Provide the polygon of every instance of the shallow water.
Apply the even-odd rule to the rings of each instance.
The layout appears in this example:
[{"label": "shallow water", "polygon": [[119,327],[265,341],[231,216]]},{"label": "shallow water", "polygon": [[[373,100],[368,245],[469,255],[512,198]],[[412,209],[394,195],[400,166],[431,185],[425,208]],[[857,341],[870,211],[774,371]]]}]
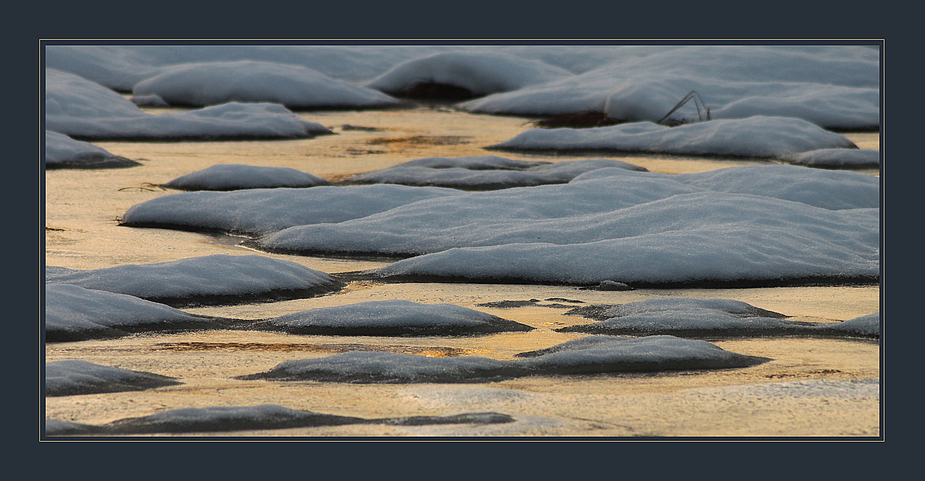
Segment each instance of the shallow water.
[{"label": "shallow water", "polygon": [[[490,308],[476,306],[487,301],[564,298],[591,304],[627,302],[669,296],[735,299],[808,321],[845,320],[879,311],[880,294],[878,286],[644,290],[605,292],[570,287],[503,284],[355,282],[339,293],[311,299],[189,309],[193,313],[248,319],[267,318],[311,308],[396,298],[428,303],[446,302],[473,308],[538,328],[530,332],[459,338],[398,338],[311,336],[232,331],[132,336],[114,340],[46,344],[46,362],[73,359],[178,377],[185,384],[151,391],[47,398],[47,418],[95,424],[177,408],[269,404],[330,414],[370,417],[453,414],[463,412],[495,411],[515,416],[516,423],[486,426],[407,427],[364,425],[232,433],[236,435],[285,436],[456,436],[729,436],[879,435],[880,405],[876,390],[858,390],[849,382],[879,377],[880,349],[876,342],[793,338],[714,341],[720,347],[738,353],[773,358],[772,362],[744,369],[636,375],[534,377],[487,384],[445,385],[352,385],[234,380],[230,377],[267,370],[283,360],[322,356],[359,347],[431,355],[473,355],[506,360],[519,352],[547,347],[584,335],[554,332],[559,327],[590,322],[556,307]],[[112,153],[143,162],[141,167],[104,170],[52,170],[45,173],[46,265],[90,270],[125,264],[160,262],[214,254],[252,254],[239,237],[158,229],[118,227],[118,219],[131,205],[174,192],[157,186],[182,175],[222,162],[296,168],[333,181],[422,157],[490,154],[483,147],[505,140],[530,127],[526,118],[467,114],[438,106],[413,109],[363,112],[345,111],[301,114],[304,118],[330,127],[337,134],[302,140],[222,142],[93,142]],[[662,173],[690,173],[766,162],[667,156],[596,156],[625,161]],[[329,273],[356,271],[387,265],[386,261],[261,254],[289,260]],[[773,396],[754,385],[808,380],[837,382],[840,388],[804,396]],[[879,148],[879,133],[844,134],[862,148]],[[493,154],[516,159],[568,160],[591,157]]]}]

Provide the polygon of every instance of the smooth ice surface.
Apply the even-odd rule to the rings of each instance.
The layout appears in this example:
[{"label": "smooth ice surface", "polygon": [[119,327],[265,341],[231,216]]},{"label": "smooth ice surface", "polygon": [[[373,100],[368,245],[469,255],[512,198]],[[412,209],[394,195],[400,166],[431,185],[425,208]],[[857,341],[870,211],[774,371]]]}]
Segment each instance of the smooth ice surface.
[{"label": "smooth ice surface", "polygon": [[603,168],[618,168],[639,171],[646,169],[624,162],[606,159],[590,159],[558,162],[554,163],[542,162],[515,161],[494,156],[417,159],[380,170],[352,176],[347,181],[366,183],[383,183],[424,186],[436,186],[466,189],[489,189],[531,186],[546,184],[565,183],[586,172]]},{"label": "smooth ice surface", "polygon": [[378,91],[331,78],[315,70],[295,65],[261,61],[241,60],[232,62],[185,63],[161,68],[157,74],[136,84],[133,89],[133,95],[157,95],[171,105],[186,105],[201,106],[219,104],[232,101],[245,102],[266,102],[282,104],[291,108],[368,108],[394,106],[398,101]]},{"label": "smooth ice surface", "polygon": [[474,96],[481,96],[493,93],[518,89],[530,85],[538,84],[573,76],[569,71],[537,60],[527,59],[510,54],[489,52],[449,52],[436,54],[403,62],[368,83],[368,87],[394,94],[403,94],[416,85],[422,83],[432,83],[449,85],[467,90]]},{"label": "smooth ice surface", "polygon": [[45,165],[46,169],[57,168],[79,168],[84,167],[97,168],[138,166],[138,162],[115,155],[102,148],[87,142],[75,140],[65,135],[52,131],[46,130],[44,146],[45,158]]},{"label": "smooth ice surface", "polygon": [[457,357],[435,358],[401,353],[352,351],[321,358],[285,361],[269,371],[240,377],[242,379],[262,379],[284,381],[310,380],[331,382],[382,383],[418,383],[489,382],[532,375],[593,374],[616,372],[655,371],[695,369],[716,369],[745,367],[762,363],[769,359],[742,355],[726,351],[705,341],[688,340],[670,336],[652,336],[635,339],[609,338],[585,343],[571,342],[567,347],[560,349],[553,348],[538,356],[505,361],[478,357]]},{"label": "smooth ice surface", "polygon": [[766,116],[755,116],[739,119],[718,119],[673,127],[669,127],[646,121],[634,122],[611,126],[580,129],[563,128],[555,129],[531,129],[503,142],[487,147],[496,150],[521,151],[546,151],[550,152],[581,151],[639,152],[684,155],[703,155],[782,159],[794,154],[812,150],[842,148],[857,148],[851,141],[840,135],[826,130],[810,122],[794,118]]},{"label": "smooth ice surface", "polygon": [[248,298],[274,297],[285,293],[298,292],[307,294],[315,291],[326,292],[338,288],[339,284],[327,274],[290,261],[279,260],[257,255],[213,255],[168,262],[138,265],[134,264],[91,270],[46,270],[46,283],[70,284],[82,287],[130,295],[146,299],[182,304],[189,303],[208,303],[212,299],[218,299],[224,302],[243,302]]},{"label": "smooth ice surface", "polygon": [[45,396],[60,396],[143,390],[166,386],[181,384],[173,378],[151,373],[128,370],[96,364],[80,360],[68,360],[49,363],[45,365]]},{"label": "smooth ice surface", "polygon": [[876,168],[880,166],[880,150],[864,149],[851,150],[841,149],[818,149],[787,156],[783,159],[790,163],[822,168],[842,168],[846,169],[871,168]]},{"label": "smooth ice surface", "polygon": [[385,211],[398,206],[425,199],[462,194],[459,190],[433,187],[427,188],[392,185],[370,185],[345,187],[323,186],[306,189],[255,189],[233,192],[188,192],[163,196],[132,206],[123,216],[121,223],[127,226],[150,226],[218,230],[235,233],[258,234],[306,224],[340,222]]},{"label": "smooth ice surface", "polygon": [[46,128],[72,137],[87,139],[177,139],[303,138],[332,132],[320,124],[303,120],[280,104],[268,103],[246,103],[232,102],[184,112],[171,112],[158,115],[147,114],[130,101],[112,90],[78,76],[46,68],[45,109]]},{"label": "smooth ice surface", "polygon": [[168,306],[129,295],[84,288],[76,285],[47,283],[45,287],[45,335],[48,342],[88,339],[98,337],[111,337],[121,335],[141,329],[148,330],[168,329],[180,326],[206,326],[209,319],[183,312]]},{"label": "smooth ice surface", "polygon": [[386,300],[312,309],[274,318],[259,324],[261,328],[276,329],[298,334],[363,335],[465,335],[512,331],[529,331],[531,327],[478,311],[450,304],[423,304],[400,300]]},{"label": "smooth ice surface", "polygon": [[326,180],[305,172],[290,168],[282,167],[271,167],[236,164],[217,164],[204,169],[174,179],[164,185],[165,187],[183,190],[209,190],[222,191],[244,189],[288,187],[294,188],[310,187],[329,184]]}]

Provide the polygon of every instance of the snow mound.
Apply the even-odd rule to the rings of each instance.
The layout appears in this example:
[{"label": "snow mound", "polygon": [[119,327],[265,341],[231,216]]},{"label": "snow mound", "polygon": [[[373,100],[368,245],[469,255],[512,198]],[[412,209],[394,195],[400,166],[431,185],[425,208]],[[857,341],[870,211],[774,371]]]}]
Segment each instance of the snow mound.
[{"label": "snow mound", "polygon": [[327,185],[327,181],[314,175],[291,168],[279,167],[268,167],[233,164],[218,164],[174,179],[164,185],[164,187],[185,190],[202,190],[223,191],[245,189],[274,188],[280,187],[299,188]]},{"label": "snow mound", "polygon": [[878,312],[848,320],[833,325],[827,326],[828,330],[844,333],[849,336],[880,337],[881,329],[881,324],[880,313]]},{"label": "snow mound", "polygon": [[86,288],[124,294],[175,306],[221,304],[306,297],[330,292],[341,288],[342,284],[325,273],[311,269],[294,262],[274,259],[257,255],[212,255],[151,264],[134,264],[91,270],[46,271],[46,283],[69,284]]},{"label": "snow mound", "polygon": [[421,416],[369,419],[318,413],[310,411],[289,409],[281,406],[268,404],[255,406],[227,406],[173,409],[146,416],[122,419],[104,425],[92,425],[72,423],[49,419],[45,423],[45,435],[52,436],[86,434],[120,435],[129,434],[218,432],[252,430],[262,430],[359,424],[375,424],[401,426],[421,426],[467,424],[493,424],[514,422],[513,418],[507,415],[493,412],[465,413],[443,416]]},{"label": "snow mound", "polygon": [[243,103],[233,102],[185,112],[151,115],[144,112],[128,99],[100,85],[72,74],[46,68],[45,111],[46,128],[72,137],[86,139],[119,139],[123,140],[144,139],[180,140],[197,139],[252,139],[275,138],[304,138],[331,133],[329,129],[317,123],[305,121],[281,105],[270,103]]},{"label": "snow mound", "polygon": [[165,305],[128,295],[84,288],[76,285],[62,284],[45,284],[45,341],[50,342],[71,341],[122,336],[132,332],[159,330],[178,330],[194,328],[206,328],[212,325],[212,319],[186,313]]},{"label": "snow mound", "polygon": [[783,117],[755,116],[741,119],[721,119],[669,127],[646,121],[626,123],[612,126],[581,129],[562,128],[556,129],[532,129],[521,133],[509,140],[487,147],[489,149],[511,151],[549,151],[554,152],[585,151],[633,152],[685,155],[702,155],[736,157],[784,159],[792,154],[821,149],[857,149],[856,145],[841,135],[827,131],[805,120]]},{"label": "snow mound", "polygon": [[532,327],[466,308],[449,304],[426,305],[402,300],[387,300],[312,309],[278,317],[257,324],[257,328],[283,331],[294,334],[325,335],[407,336],[468,335],[515,331],[530,331]]},{"label": "snow mound", "polygon": [[703,338],[734,337],[812,336],[819,337],[867,337],[880,338],[879,313],[839,323],[804,322],[789,320],[784,315],[755,307],[739,301],[718,299],[661,298],[613,306],[584,306],[571,310],[568,314],[580,314],[600,321],[590,324],[565,327],[556,331],[561,332],[577,332],[594,334],[635,336],[666,335]]},{"label": "snow mound", "polygon": [[133,95],[157,95],[171,105],[202,106],[232,102],[267,102],[280,104],[297,109],[366,108],[379,108],[400,104],[397,100],[378,91],[331,78],[315,70],[301,66],[261,61],[241,60],[229,62],[184,63],[160,68],[157,74],[139,82],[133,88]]},{"label": "snow mound", "polygon": [[433,187],[427,188],[392,185],[370,185],[345,187],[323,186],[306,189],[256,189],[228,192],[188,192],[163,196],[132,206],[123,216],[120,224],[126,226],[213,230],[235,233],[259,234],[307,224],[340,222],[381,212],[420,200],[461,194],[459,190]]},{"label": "snow mound", "polygon": [[46,169],[67,168],[114,168],[138,166],[140,163],[123,157],[117,156],[100,147],[91,144],[91,143],[75,140],[65,135],[52,131],[46,130],[44,148]]},{"label": "snow mound", "polygon": [[578,345],[573,343],[570,349],[559,350],[535,357],[506,361],[477,357],[433,358],[408,354],[381,352],[347,352],[321,358],[286,361],[266,372],[238,377],[245,380],[261,379],[281,381],[314,381],[360,383],[446,383],[489,382],[534,375],[589,374],[620,372],[701,369],[720,369],[751,366],[765,362],[769,359],[731,353],[704,341],[685,340],[671,336],[654,336],[640,339],[622,339]]},{"label": "snow mound", "polygon": [[414,59],[399,64],[367,84],[368,87],[401,96],[416,97],[423,85],[437,84],[455,87],[469,94],[464,97],[476,97],[498,92],[518,89],[530,85],[543,83],[574,75],[570,71],[540,61],[503,53],[481,52],[447,52]]},{"label": "snow mound", "polygon": [[48,363],[45,367],[45,396],[62,396],[146,390],[166,386],[181,384],[174,378],[145,372],[128,370],[95,364],[78,360],[69,360]]},{"label": "snow mound", "polygon": [[631,285],[727,285],[731,284],[784,285],[806,281],[846,282],[873,281],[879,277],[879,209],[827,210],[792,202],[741,194],[696,193],[676,196],[604,214],[588,215],[557,222],[533,222],[529,228],[499,230],[495,238],[487,238],[481,247],[452,248],[399,261],[370,273],[382,277],[432,276],[483,281],[514,280],[590,285],[610,280]]},{"label": "snow mound", "polygon": [[880,164],[880,150],[864,149],[853,150],[837,149],[820,149],[800,153],[787,156],[784,160],[791,163],[821,168],[829,168],[833,169],[842,168],[848,169],[871,168],[879,168]]},{"label": "snow mound", "polygon": [[[380,170],[352,176],[346,181],[361,183],[384,183],[423,186],[437,186],[463,189],[484,190],[561,183],[565,183],[586,172],[602,168],[619,168],[644,172],[645,169],[625,162],[605,159],[593,159],[555,162],[518,162],[493,156],[475,157],[417,159]],[[497,168],[482,159],[486,157],[490,160],[503,159],[509,162],[496,161]],[[423,161],[430,161],[426,166]],[[454,160],[459,162],[454,166]]]},{"label": "snow mound", "polygon": [[[664,118],[677,122],[689,122],[706,118],[708,108],[712,119],[744,118],[758,115],[800,118],[826,128],[855,129],[870,129],[879,127],[880,94],[880,60],[878,50],[855,46],[749,46],[719,47],[711,46],[657,47],[615,47],[613,61],[603,62],[578,75],[488,96],[458,104],[463,109],[480,113],[536,116],[598,111],[617,121],[658,121]],[[691,101],[672,113],[673,109],[691,92],[697,92],[698,102]],[[574,54],[579,58],[587,53],[580,51]]]}]

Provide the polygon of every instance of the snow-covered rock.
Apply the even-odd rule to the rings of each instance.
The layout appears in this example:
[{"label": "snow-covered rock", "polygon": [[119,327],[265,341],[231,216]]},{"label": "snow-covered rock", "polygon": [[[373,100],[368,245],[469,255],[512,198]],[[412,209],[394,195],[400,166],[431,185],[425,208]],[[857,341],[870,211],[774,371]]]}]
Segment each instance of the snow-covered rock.
[{"label": "snow-covered rock", "polygon": [[62,396],[144,390],[167,386],[182,384],[174,378],[151,373],[117,368],[101,365],[79,360],[65,360],[45,364],[45,396]]},{"label": "snow-covered rock", "polygon": [[463,192],[454,189],[431,187],[413,187],[383,184],[377,185],[341,187],[322,186],[305,189],[252,189],[228,192],[188,192],[162,196],[133,206],[122,216],[121,225],[127,226],[214,230],[236,233],[259,234],[307,224],[340,222],[385,211],[395,207],[425,199],[457,195]]},{"label": "snow-covered rock", "polygon": [[140,163],[111,153],[104,149],[87,142],[75,140],[65,135],[52,131],[46,130],[44,148],[46,169],[67,168],[110,168],[129,167],[141,165]]},{"label": "snow-covered rock", "polygon": [[488,147],[489,149],[511,151],[540,151],[553,152],[588,151],[633,152],[671,154],[783,159],[791,155],[812,150],[827,149],[857,149],[856,145],[841,135],[827,131],[805,120],[783,117],[756,116],[740,119],[720,119],[670,127],[647,121],[633,122],[611,126],[582,129],[561,128],[557,129],[532,129],[521,133],[511,139]]},{"label": "snow-covered rock", "polygon": [[144,112],[128,99],[107,88],[75,75],[46,68],[45,111],[46,128],[72,137],[84,139],[154,139],[175,140],[188,139],[305,138],[332,132],[320,124],[303,120],[282,105],[270,103],[245,103],[232,102],[191,111],[151,115]]},{"label": "snow-covered rock", "polygon": [[255,328],[283,331],[294,334],[323,335],[405,336],[471,335],[515,331],[530,331],[532,327],[467,308],[450,304],[422,304],[401,300],[386,300],[312,309],[278,317],[257,323]]},{"label": "snow-covered rock", "polygon": [[547,354],[510,360],[498,360],[481,357],[453,357],[435,358],[398,353],[353,351],[320,358],[285,361],[266,372],[238,377],[246,380],[261,379],[281,381],[300,381],[304,380],[355,383],[436,383],[491,382],[532,375],[595,374],[615,372],[682,370],[689,369],[720,369],[752,366],[768,361],[768,359],[729,352],[705,341],[689,340],[668,336],[651,336],[637,339],[612,338],[606,342],[574,343],[563,349],[553,349]]},{"label": "snow-covered rock", "polygon": [[[473,157],[417,159],[384,169],[352,176],[346,181],[361,183],[385,183],[424,186],[436,186],[475,190],[484,190],[561,183],[565,183],[586,172],[602,168],[619,168],[644,172],[644,168],[620,161],[605,159],[591,159],[555,162],[543,162],[515,161],[494,156],[479,156]],[[496,162],[497,168],[484,163],[484,158],[505,160],[509,162]],[[429,166],[420,161],[432,161]]]},{"label": "snow-covered rock", "polygon": [[171,105],[200,106],[219,104],[230,102],[267,102],[281,104],[293,109],[380,108],[398,105],[399,101],[378,91],[331,78],[315,70],[300,66],[262,61],[241,60],[229,62],[184,63],[160,68],[157,74],[139,82],[133,88],[133,95],[157,95]]},{"label": "snow-covered rock", "polygon": [[477,97],[498,92],[502,92],[573,76],[569,71],[543,62],[498,52],[478,52],[461,51],[435,54],[421,58],[416,58],[399,64],[367,84],[368,87],[396,95],[414,96],[414,89],[425,84],[435,84],[452,86],[467,92],[469,97]]},{"label": "snow-covered rock", "polygon": [[118,337],[134,332],[162,331],[211,328],[215,320],[210,318],[186,313],[165,305],[128,295],[84,288],[76,285],[62,284],[45,284],[45,338],[46,342],[75,341],[88,339]]},{"label": "snow-covered rock", "polygon": [[164,187],[182,190],[203,190],[222,191],[246,189],[275,188],[279,187],[300,188],[327,185],[327,181],[314,175],[291,168],[256,166],[237,164],[216,164],[205,169],[181,176],[166,183]]},{"label": "snow-covered rock", "polygon": [[307,297],[330,292],[341,288],[342,284],[325,273],[311,269],[294,262],[275,259],[257,255],[213,255],[151,264],[133,264],[90,270],[55,269],[46,271],[46,283],[75,285],[86,288],[124,294],[176,306],[184,305],[237,303],[250,301]]}]

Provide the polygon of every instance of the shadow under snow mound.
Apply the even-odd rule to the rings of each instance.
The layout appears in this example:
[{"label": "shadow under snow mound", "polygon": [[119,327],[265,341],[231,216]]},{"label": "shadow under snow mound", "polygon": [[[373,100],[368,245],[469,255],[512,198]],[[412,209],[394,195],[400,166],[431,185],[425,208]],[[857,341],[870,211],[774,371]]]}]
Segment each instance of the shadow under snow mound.
[{"label": "shadow under snow mound", "polygon": [[715,299],[665,298],[635,302],[621,305],[584,306],[573,309],[567,313],[598,319],[596,323],[559,328],[555,331],[611,335],[645,336],[654,335],[670,335],[682,337],[708,338],[755,337],[788,336],[880,338],[880,319],[877,313],[842,322],[830,323],[788,320],[785,315],[755,307],[739,301]]},{"label": "shadow under snow mound", "polygon": [[296,410],[269,404],[254,406],[239,406],[173,409],[147,416],[127,418],[101,425],[79,424],[50,419],[45,420],[45,435],[50,436],[77,435],[112,435],[168,433],[226,432],[230,431],[283,429],[290,428],[330,426],[357,424],[373,424],[403,426],[417,426],[451,424],[492,424],[514,422],[513,418],[504,414],[490,412],[484,413],[466,413],[444,416],[419,416],[373,419],[325,414],[302,410]]},{"label": "shadow under snow mound", "polygon": [[250,328],[260,330],[282,331],[293,334],[313,335],[406,336],[458,336],[517,331],[531,331],[532,327],[478,311],[450,304],[422,304],[401,300],[386,300],[312,309],[254,323]]},{"label": "shadow under snow mound", "polygon": [[237,377],[244,380],[307,381],[358,383],[439,383],[492,382],[528,376],[547,375],[589,374],[739,368],[760,364],[770,359],[731,353],[705,341],[687,340],[671,336],[652,336],[638,339],[610,338],[604,341],[570,346],[536,357],[506,361],[477,357],[461,357],[435,358],[405,354],[382,352],[348,352],[321,358],[286,361],[266,372]]},{"label": "shadow under snow mound", "polygon": [[320,295],[341,289],[344,284],[323,272],[311,269],[294,262],[274,259],[257,255],[213,255],[168,262],[149,264],[132,264],[92,270],[76,270],[60,268],[46,269],[46,283],[75,285],[86,288],[129,295],[173,306],[212,305],[300,298]]},{"label": "shadow under snow mound", "polygon": [[78,360],[67,360],[45,364],[45,396],[62,396],[146,390],[160,387],[183,384],[174,378],[146,372],[121,369]]}]

